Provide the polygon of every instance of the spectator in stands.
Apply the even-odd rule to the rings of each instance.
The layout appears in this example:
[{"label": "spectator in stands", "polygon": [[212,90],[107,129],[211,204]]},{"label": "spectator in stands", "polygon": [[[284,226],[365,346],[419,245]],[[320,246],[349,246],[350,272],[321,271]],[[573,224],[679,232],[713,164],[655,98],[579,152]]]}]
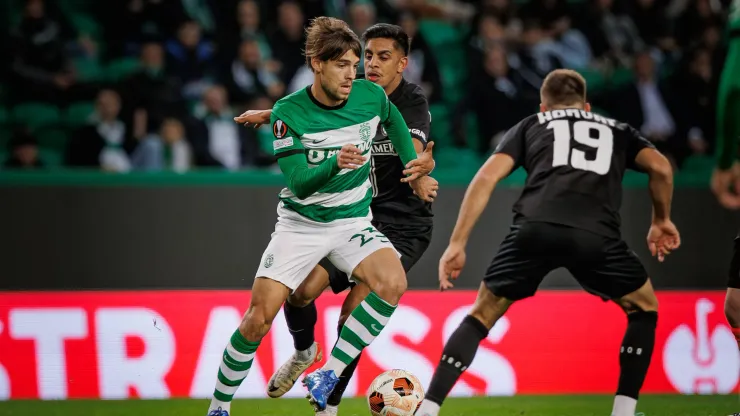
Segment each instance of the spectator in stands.
[{"label": "spectator in stands", "polygon": [[62,104],[66,101],[70,88],[77,84],[71,63],[66,53],[66,44],[74,39],[74,34],[63,24],[63,20],[49,15],[44,0],[26,0],[21,21],[11,32],[11,41],[13,45],[12,70],[15,79],[11,85],[15,90],[13,95],[16,101],[44,101]]},{"label": "spectator in stands", "polygon": [[25,170],[43,168],[44,165],[39,156],[38,142],[28,129],[23,128],[16,130],[8,144],[8,149],[10,154],[8,158],[4,163],[4,169],[23,169]]},{"label": "spectator in stands", "polygon": [[721,23],[721,16],[714,10],[710,4],[711,0],[692,0],[688,7],[682,13],[677,20],[675,33],[679,44],[683,49],[692,46],[697,38],[700,38],[707,27]]},{"label": "spectator in stands", "polygon": [[238,53],[239,46],[245,40],[250,39],[256,41],[259,46],[262,59],[270,65],[271,70],[276,71],[280,63],[271,61],[272,55],[272,51],[266,36],[261,27],[261,22],[260,9],[257,0],[240,0],[237,6],[237,30],[232,33],[225,33],[224,41],[221,46],[228,55],[225,59],[230,63]]},{"label": "spectator in stands", "polygon": [[571,27],[571,13],[565,0],[532,0],[522,8],[520,16],[524,19],[538,21],[542,26],[542,31],[544,38],[538,47],[551,49],[563,66],[570,68],[586,68],[592,59],[592,55],[589,43],[581,32]]},{"label": "spectator in stands", "polygon": [[655,60],[649,51],[643,51],[638,53],[635,59],[634,69],[636,78],[635,82],[621,89],[612,97],[605,102],[610,106],[606,110],[618,119],[635,127],[673,161],[675,165],[680,166],[686,155],[687,148],[685,140],[679,138],[679,127],[677,123],[675,106],[678,101],[671,97],[669,88],[657,78]]},{"label": "spectator in stands", "polygon": [[214,166],[221,167],[231,170],[238,170],[244,167],[253,166],[260,155],[259,144],[254,129],[247,129],[234,123],[233,118],[237,113],[233,111],[229,105],[226,88],[220,86],[212,86],[204,94],[202,102],[195,110],[195,116],[198,121],[193,127],[192,133],[188,133],[192,146],[196,164],[200,166]]},{"label": "spectator in stands", "polygon": [[485,55],[487,51],[494,47],[508,44],[507,41],[506,29],[500,19],[495,14],[484,14],[477,19],[476,25],[477,31],[472,34],[468,43],[468,63],[471,75],[476,76],[478,72],[483,71],[483,64]]},{"label": "spectator in stands", "polygon": [[483,14],[494,16],[504,27],[512,27],[517,33],[520,29],[520,21],[513,4],[512,4],[511,0],[482,0],[478,6],[479,12],[479,16]]},{"label": "spectator in stands", "polygon": [[632,0],[630,14],[638,29],[640,36],[648,45],[655,46],[666,52],[673,52],[677,47],[677,43],[672,34],[672,30],[671,23],[667,17],[665,8],[654,0]]},{"label": "spectator in stands", "polygon": [[302,54],[302,50],[304,46],[304,15],[298,2],[292,1],[286,1],[281,3],[278,9],[278,29],[274,32],[270,38],[270,45],[273,52],[273,56],[277,61],[281,63],[279,70],[279,77],[284,86],[289,84],[299,68],[305,64],[305,59]]},{"label": "spectator in stands", "polygon": [[564,66],[560,60],[556,49],[544,30],[541,24],[538,20],[528,20],[523,23],[523,29],[518,49],[516,53],[510,57],[509,65],[517,71],[523,77],[528,87],[528,94],[535,92],[539,95],[539,89],[546,75],[553,70]]},{"label": "spectator in stands", "polygon": [[65,164],[74,167],[97,167],[107,171],[120,172],[126,172],[132,169],[132,155],[135,151],[146,152],[152,150],[145,147],[140,147],[138,141],[134,137],[131,129],[121,118],[121,100],[119,94],[112,90],[103,90],[98,95],[96,102],[96,110],[91,124],[82,128],[73,135],[67,147],[65,158]]},{"label": "spectator in stands", "polygon": [[467,142],[465,138],[467,127],[465,120],[465,114],[472,109],[477,119],[478,135],[479,142],[474,145],[476,150],[481,154],[485,154],[496,146],[503,133],[527,115],[527,109],[536,108],[538,102],[530,100],[528,104],[521,91],[524,81],[516,71],[512,71],[508,64],[507,52],[501,44],[490,48],[486,53],[482,73],[473,79],[463,106],[457,113],[455,119],[456,142],[459,144]]},{"label": "spectator in stands", "polygon": [[181,7],[185,16],[190,20],[195,21],[200,29],[207,34],[213,34],[217,27],[217,22],[215,16],[214,11],[223,0],[179,0],[180,4],[176,7]]},{"label": "spectator in stands", "polygon": [[680,88],[676,88],[678,95],[678,104],[681,110],[679,118],[687,131],[688,146],[694,154],[707,154],[711,150],[715,134],[715,115],[716,89],[717,83],[713,72],[711,54],[706,49],[698,49],[691,54],[689,63],[686,73],[679,76]]},{"label": "spectator in stands", "polygon": [[614,4],[613,0],[589,0],[588,4],[577,17],[575,27],[579,29],[589,41],[597,66],[608,67],[618,66],[623,67],[630,67],[632,63],[632,54],[644,48],[644,43],[634,22],[629,16],[613,11]]},{"label": "spectator in stands", "polygon": [[356,0],[349,5],[349,17],[348,22],[353,31],[359,35],[365,32],[366,29],[376,23],[377,16],[376,15],[376,9],[373,3],[368,0]]},{"label": "spectator in stands", "polygon": [[158,131],[162,121],[168,117],[184,117],[187,113],[187,109],[181,93],[182,85],[179,79],[166,75],[163,47],[159,44],[153,42],[143,45],[141,55],[141,69],[122,83],[121,89],[124,93],[125,114],[124,118],[132,123],[133,136],[138,139],[143,138],[146,134]]},{"label": "spectator in stands", "polygon": [[183,85],[182,95],[188,99],[194,99],[200,97],[207,86],[211,84],[215,63],[215,49],[209,41],[203,39],[201,29],[198,23],[193,20],[187,20],[179,27],[176,39],[172,39],[166,43],[167,57],[167,72],[172,76],[178,78]]},{"label": "spectator in stands", "polygon": [[226,77],[229,93],[235,103],[243,105],[260,96],[268,96],[274,100],[281,98],[284,92],[285,88],[275,74],[268,69],[268,67],[261,57],[261,52],[257,40],[244,40],[239,49],[239,54],[232,64]]},{"label": "spectator in stands", "polygon": [[699,40],[694,42],[692,46],[688,48],[685,52],[687,55],[691,55],[695,50],[702,49],[707,51],[711,57],[713,70],[715,71],[714,76],[717,80],[724,65],[726,51],[722,42],[722,26],[718,23],[712,23],[705,27],[703,31],[699,36]]},{"label": "spectator in stands", "polygon": [[146,42],[163,41],[176,29],[174,24],[185,19],[181,9],[173,8],[178,2],[157,0],[120,0],[116,1],[93,1],[95,15],[99,17],[103,31],[103,37],[106,44],[106,58],[111,59],[138,54],[140,46]]},{"label": "spectator in stands", "polygon": [[179,120],[173,118],[169,118],[164,120],[158,134],[152,134],[145,138],[142,144],[148,147],[148,152],[137,152],[132,159],[132,163],[138,170],[151,171],[156,171],[169,170],[181,173],[190,170],[193,159],[191,147],[185,137],[185,129],[183,125]]},{"label": "spectator in stands", "polygon": [[410,14],[403,14],[398,23],[410,37],[412,39],[409,57],[409,63],[404,73],[404,78],[421,86],[430,103],[436,103],[442,99],[442,85],[440,73],[436,58],[423,34],[418,31],[418,21]]}]

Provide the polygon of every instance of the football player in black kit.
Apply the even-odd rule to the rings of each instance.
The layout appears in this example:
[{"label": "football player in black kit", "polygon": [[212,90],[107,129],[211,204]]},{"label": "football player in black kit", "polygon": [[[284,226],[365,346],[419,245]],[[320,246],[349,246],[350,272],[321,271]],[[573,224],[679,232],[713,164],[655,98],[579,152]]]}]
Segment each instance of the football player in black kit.
[{"label": "football player in black kit", "polygon": [[[401,183],[404,168],[384,130],[380,126],[373,141],[371,179],[373,192],[372,210],[374,226],[387,237],[400,253],[404,269],[408,272],[421,257],[430,243],[433,223],[431,203],[437,194],[438,184],[433,178],[423,177],[420,188],[412,190],[407,183]],[[398,25],[378,24],[369,28],[362,36],[365,47],[364,68],[366,79],[383,87],[390,100],[400,111],[411,133],[417,153],[430,153],[434,143],[428,143],[431,119],[427,100],[420,87],[405,80],[402,74],[408,64],[410,38]],[[291,389],[300,374],[318,358],[317,346],[314,340],[314,326],[317,320],[317,311],[313,301],[329,286],[336,294],[352,287],[342,306],[339,329],[352,310],[369,294],[369,288],[362,284],[351,286],[346,276],[325,258],[284,305],[285,317],[294,340],[295,354],[273,375],[268,384],[268,396],[278,398]],[[357,365],[359,356],[344,372],[328,401],[328,407],[316,415],[336,415],[341,398]],[[235,120],[243,124],[258,125],[269,121],[269,111],[247,111]]]},{"label": "football player in black kit", "polygon": [[628,325],[620,350],[620,375],[612,416],[634,416],[637,398],[650,363],[654,343],[658,303],[644,267],[620,236],[621,181],[626,168],[647,172],[653,205],[652,223],[647,238],[650,250],[660,261],[680,244],[679,233],[669,218],[673,188],[672,170],[668,160],[633,128],[590,112],[590,106],[586,101],[586,82],[578,73],[568,70],[556,70],[547,76],[541,89],[541,112],[526,118],[510,130],[489,160],[482,166],[468,188],[448,247],[439,263],[440,289],[449,289],[465,265],[465,246],[475,223],[483,211],[497,183],[521,165],[527,172],[526,184],[513,209],[515,215],[510,234],[504,239],[483,280],[474,307],[449,339],[417,416],[437,416],[441,405],[461,374],[472,362],[480,342],[512,303],[534,295],[543,278],[553,269],[565,267],[588,292],[617,303],[627,314]]}]

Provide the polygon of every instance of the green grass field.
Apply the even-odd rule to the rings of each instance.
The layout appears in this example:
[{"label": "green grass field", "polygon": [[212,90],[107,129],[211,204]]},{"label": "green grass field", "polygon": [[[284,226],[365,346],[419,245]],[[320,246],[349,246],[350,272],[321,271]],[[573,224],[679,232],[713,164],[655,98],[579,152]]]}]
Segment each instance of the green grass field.
[{"label": "green grass field", "polygon": [[[517,396],[502,398],[464,398],[450,399],[443,408],[441,415],[450,416],[610,416],[612,396]],[[54,416],[204,416],[208,405],[208,400],[164,400],[160,401],[69,401],[57,402],[23,401],[0,402],[0,416],[25,416],[29,415]],[[740,411],[740,397],[736,396],[643,396],[638,405],[638,411],[648,416],[727,416]],[[236,400],[232,406],[232,415],[237,416],[296,416],[313,414],[306,400],[294,399],[278,399],[274,400]],[[340,410],[340,416],[369,416],[366,402],[361,399],[345,400]]]}]

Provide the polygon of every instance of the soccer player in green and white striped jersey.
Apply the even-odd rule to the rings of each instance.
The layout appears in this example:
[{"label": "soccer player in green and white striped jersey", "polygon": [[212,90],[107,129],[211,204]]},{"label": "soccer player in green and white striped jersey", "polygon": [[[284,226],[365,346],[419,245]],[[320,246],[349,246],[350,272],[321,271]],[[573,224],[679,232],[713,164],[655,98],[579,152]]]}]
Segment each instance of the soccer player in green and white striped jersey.
[{"label": "soccer player in green and white striped jersey", "polygon": [[321,259],[327,257],[342,271],[368,285],[372,292],[352,313],[341,332],[340,337],[324,367],[304,378],[312,402],[320,411],[326,407],[326,399],[338,381],[338,376],[385,327],[406,287],[406,276],[396,251],[386,237],[372,226],[370,208],[372,190],[369,178],[372,141],[379,124],[383,125],[406,168],[404,182],[412,182],[431,171],[434,161],[417,157],[409,131],[400,113],[390,101],[381,87],[365,80],[354,80],[361,50],[360,41],[343,21],[321,16],[313,21],[307,31],[306,59],[315,75],[312,85],[280,100],[273,108],[271,121],[275,138],[273,148],[288,185],[279,194],[278,221],[270,243],[264,253],[253,285],[250,306],[224,352],[208,416],[229,416],[230,401],[249,372],[257,348],[288,295],[297,288]]}]

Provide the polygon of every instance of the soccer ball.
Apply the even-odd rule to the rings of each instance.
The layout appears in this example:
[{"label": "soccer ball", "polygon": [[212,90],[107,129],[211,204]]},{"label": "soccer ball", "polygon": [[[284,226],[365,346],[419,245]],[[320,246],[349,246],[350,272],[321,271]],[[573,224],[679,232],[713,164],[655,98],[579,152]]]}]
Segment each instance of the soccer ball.
[{"label": "soccer ball", "polygon": [[413,416],[421,404],[424,397],[424,391],[418,378],[406,370],[394,369],[385,372],[376,377],[370,387],[368,394],[368,405],[373,416]]}]

